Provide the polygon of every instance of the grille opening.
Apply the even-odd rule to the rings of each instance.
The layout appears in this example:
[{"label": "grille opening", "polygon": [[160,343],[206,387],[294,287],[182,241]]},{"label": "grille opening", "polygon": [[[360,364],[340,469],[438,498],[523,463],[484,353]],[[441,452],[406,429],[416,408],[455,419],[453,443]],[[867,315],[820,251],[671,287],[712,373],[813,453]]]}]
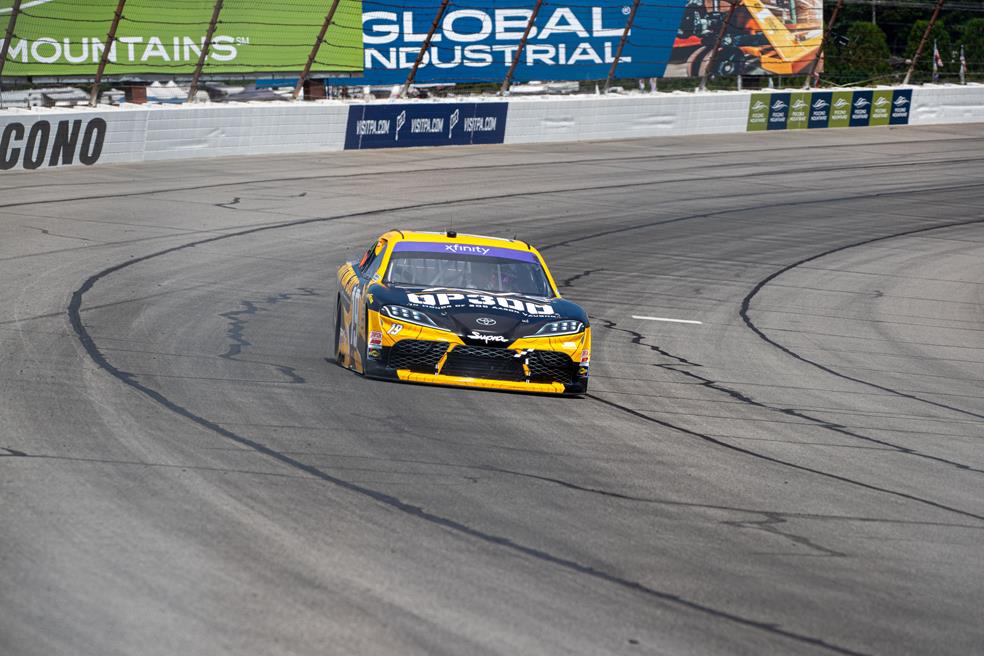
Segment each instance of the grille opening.
[{"label": "grille opening", "polygon": [[[440,373],[445,375],[475,377],[512,381],[524,381],[528,378],[532,382],[558,382],[569,384],[573,382],[575,375],[575,368],[572,359],[562,352],[546,351],[532,351],[517,357],[517,351],[499,348],[466,345],[457,346],[450,351]],[[529,372],[528,377],[523,367],[524,362],[528,362]]]},{"label": "grille opening", "polygon": [[397,369],[405,369],[419,373],[435,373],[437,364],[448,348],[449,344],[445,342],[440,342],[420,340],[400,340],[390,350],[389,355],[388,366]]},{"label": "grille opening", "polygon": [[557,381],[566,384],[573,383],[575,375],[575,368],[573,360],[564,353],[552,351],[534,351],[529,358],[530,377],[533,382],[546,382]]},{"label": "grille opening", "polygon": [[523,359],[515,357],[517,352],[507,349],[466,345],[456,347],[451,350],[441,372],[446,375],[487,378],[499,380],[518,381],[524,381],[526,377],[523,367]]}]

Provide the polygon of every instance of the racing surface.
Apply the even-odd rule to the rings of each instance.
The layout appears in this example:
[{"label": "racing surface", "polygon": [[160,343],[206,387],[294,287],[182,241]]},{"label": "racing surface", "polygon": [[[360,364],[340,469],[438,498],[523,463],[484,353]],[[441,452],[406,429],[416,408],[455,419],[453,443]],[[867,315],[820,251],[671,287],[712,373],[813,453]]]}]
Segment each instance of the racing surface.
[{"label": "racing surface", "polygon": [[[984,126],[747,135],[572,145],[466,148],[210,160],[2,174],[0,213],[0,650],[5,654],[970,654],[984,647]],[[396,384],[363,379],[330,363],[336,268],[391,226],[441,230],[526,238],[540,247],[565,295],[588,309],[594,331],[589,396],[575,399]]]}]

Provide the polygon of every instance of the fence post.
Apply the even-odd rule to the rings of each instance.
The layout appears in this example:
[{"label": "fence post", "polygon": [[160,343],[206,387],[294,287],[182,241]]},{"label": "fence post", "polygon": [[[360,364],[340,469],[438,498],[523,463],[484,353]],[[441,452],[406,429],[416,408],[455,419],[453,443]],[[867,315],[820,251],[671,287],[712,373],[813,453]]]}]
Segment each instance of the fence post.
[{"label": "fence post", "polygon": [[604,92],[608,92],[616,70],[617,65],[620,61],[622,52],[632,26],[640,1],[641,0],[634,0],[627,22],[619,43],[614,60],[611,66],[605,83]]},{"label": "fence post", "polygon": [[515,71],[526,45],[530,33],[533,27],[535,20],[542,5],[542,0],[537,0],[521,39],[514,57],[500,90],[500,95],[507,94]]},{"label": "fence post", "polygon": [[203,44],[199,59],[196,65],[189,90],[188,102],[193,102],[197,93],[198,82],[211,45],[212,40],[223,4],[223,0],[216,0],[206,36],[205,40]]},{"label": "fence post", "polygon": [[90,95],[90,106],[95,107],[97,103],[99,87],[107,64],[113,43],[114,43],[119,23],[121,19],[126,0],[119,0],[107,37],[104,49],[101,55],[92,87]]},{"label": "fence post", "polygon": [[8,23],[4,42],[2,48],[0,48],[0,78],[2,78],[3,70],[6,62],[11,40],[13,36],[17,18],[20,12],[22,0],[14,0],[11,11],[11,15]]},{"label": "fence post", "polygon": [[443,0],[428,33],[418,53],[417,57],[399,94],[401,98],[405,97],[414,81],[417,70],[421,63],[425,53],[431,44],[432,38],[449,4],[449,0]]},{"label": "fence post", "polygon": [[932,30],[935,25],[945,0],[938,0],[934,9],[934,11],[915,52],[902,84],[908,85],[916,66],[925,46],[927,40]]},{"label": "fence post", "polygon": [[830,38],[835,23],[844,4],[844,0],[838,0],[832,12],[830,20],[826,25],[822,39],[809,70],[804,85],[804,89],[809,89],[818,84],[820,75],[816,72],[823,57],[825,48]]},{"label": "fence post", "polygon": [[716,57],[721,44],[731,23],[732,17],[740,0],[727,0],[731,5],[717,37],[708,62],[700,81],[699,90],[706,91],[707,82],[710,72],[715,64]]},{"label": "fence post", "polygon": [[333,0],[314,44],[310,52],[304,68],[292,93],[292,100],[297,100],[304,83],[307,79],[321,45],[324,41],[327,32],[339,4],[339,0]]}]

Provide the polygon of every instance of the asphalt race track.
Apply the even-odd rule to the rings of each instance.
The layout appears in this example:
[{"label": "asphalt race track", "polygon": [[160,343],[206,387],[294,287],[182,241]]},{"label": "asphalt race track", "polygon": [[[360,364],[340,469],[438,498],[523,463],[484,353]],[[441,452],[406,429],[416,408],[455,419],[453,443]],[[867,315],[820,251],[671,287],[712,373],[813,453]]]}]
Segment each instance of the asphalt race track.
[{"label": "asphalt race track", "polygon": [[[823,131],[568,145],[465,148],[209,160],[2,174],[0,221],[0,653],[13,656],[160,654],[970,654],[984,650],[984,127],[980,126]],[[543,248],[565,295],[587,307],[594,331],[591,390],[582,400],[367,381],[330,363],[336,268],[388,227],[444,229],[521,237]]]}]

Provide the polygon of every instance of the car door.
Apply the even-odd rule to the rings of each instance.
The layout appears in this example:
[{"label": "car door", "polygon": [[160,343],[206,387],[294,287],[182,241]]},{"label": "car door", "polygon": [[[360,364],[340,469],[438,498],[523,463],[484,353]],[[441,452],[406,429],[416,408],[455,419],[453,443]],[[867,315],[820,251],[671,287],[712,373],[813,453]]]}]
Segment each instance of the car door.
[{"label": "car door", "polygon": [[342,326],[346,336],[343,356],[346,365],[360,372],[364,370],[364,356],[366,349],[366,309],[365,296],[367,287],[372,284],[384,256],[387,243],[386,239],[380,238],[369,247],[358,264],[353,266],[353,274],[343,281],[342,308]]}]

